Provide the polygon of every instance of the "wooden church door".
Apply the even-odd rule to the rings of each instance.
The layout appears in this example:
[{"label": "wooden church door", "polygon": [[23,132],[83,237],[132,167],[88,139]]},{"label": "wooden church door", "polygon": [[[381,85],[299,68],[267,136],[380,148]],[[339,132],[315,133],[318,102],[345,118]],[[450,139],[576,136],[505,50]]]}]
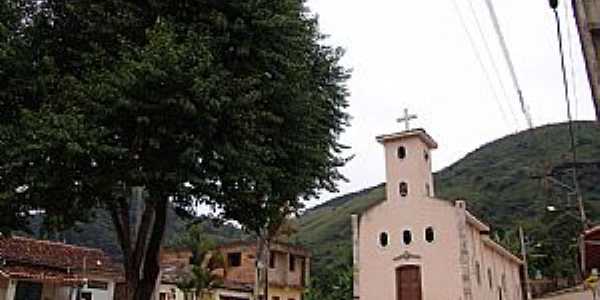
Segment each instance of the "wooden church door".
[{"label": "wooden church door", "polygon": [[403,266],[396,269],[397,300],[422,300],[421,281],[421,271],[419,266]]}]

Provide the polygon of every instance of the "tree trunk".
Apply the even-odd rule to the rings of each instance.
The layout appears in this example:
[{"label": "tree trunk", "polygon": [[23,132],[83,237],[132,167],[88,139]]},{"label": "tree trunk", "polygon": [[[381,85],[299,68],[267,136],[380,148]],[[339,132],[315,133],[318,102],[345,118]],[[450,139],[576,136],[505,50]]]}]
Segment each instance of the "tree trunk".
[{"label": "tree trunk", "polygon": [[127,289],[127,300],[149,300],[153,297],[156,285],[159,281],[160,271],[160,251],[165,230],[168,204],[168,197],[161,195],[154,201],[144,200],[144,208],[138,223],[132,226],[130,221],[130,202],[125,199],[119,199],[117,207],[110,207],[112,220],[116,229],[121,249],[123,253],[126,283]]},{"label": "tree trunk", "polygon": [[[256,267],[256,279],[254,293],[254,299],[268,299],[268,265],[270,253],[270,242],[268,238],[267,239],[263,233],[257,237]],[[261,298],[262,295],[265,298]]]}]

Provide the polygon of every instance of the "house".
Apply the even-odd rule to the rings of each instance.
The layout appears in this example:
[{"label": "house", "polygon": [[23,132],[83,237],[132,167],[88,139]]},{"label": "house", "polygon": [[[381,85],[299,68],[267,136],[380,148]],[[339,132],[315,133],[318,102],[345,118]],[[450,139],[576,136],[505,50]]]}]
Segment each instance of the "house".
[{"label": "house", "polygon": [[386,171],[386,198],[360,214],[352,216],[354,259],[354,298],[364,300],[512,300],[522,299],[521,269],[522,261],[489,237],[490,228],[467,210],[465,201],[452,202],[436,198],[431,167],[432,152],[438,145],[422,128],[376,137],[384,147]]},{"label": "house", "polygon": [[[310,272],[310,253],[302,247],[283,243],[272,242],[270,246],[270,257],[268,275],[268,295],[271,300],[300,300],[309,282]],[[256,242],[235,242],[219,246],[218,249],[225,259],[224,282],[224,288],[216,292],[214,300],[250,299],[255,282],[256,272]]]},{"label": "house", "polygon": [[165,249],[167,248],[161,250],[160,256],[161,270],[161,282],[157,289],[155,297],[156,300],[197,300],[195,293],[185,292],[178,288],[178,283],[185,277],[190,276],[191,270],[191,265],[193,254],[191,250],[173,249]]},{"label": "house", "polygon": [[75,246],[57,242],[37,240],[23,237],[0,237],[0,300],[73,300],[77,299],[88,300],[113,300],[115,284],[122,277],[119,267],[102,251],[97,249]]},{"label": "house", "polygon": [[586,278],[591,274],[593,269],[600,271],[600,226],[596,226],[591,228],[584,231],[580,239],[584,242],[580,244],[581,258],[581,262],[583,273],[584,278]]},{"label": "house", "polygon": [[[238,241],[218,246],[216,250],[224,258],[224,265],[220,268],[215,269],[214,273],[220,275],[221,281],[203,300],[254,300],[253,294],[256,277],[256,241]],[[310,270],[310,254],[305,248],[284,243],[272,242],[270,246],[270,256],[268,276],[269,283],[268,294],[270,300],[301,300],[306,287],[308,286]],[[177,283],[190,269],[189,264],[193,254],[189,251],[183,251],[170,249],[164,251],[161,255],[161,284],[158,289],[156,300],[197,300],[194,295],[185,293],[177,288]]]}]

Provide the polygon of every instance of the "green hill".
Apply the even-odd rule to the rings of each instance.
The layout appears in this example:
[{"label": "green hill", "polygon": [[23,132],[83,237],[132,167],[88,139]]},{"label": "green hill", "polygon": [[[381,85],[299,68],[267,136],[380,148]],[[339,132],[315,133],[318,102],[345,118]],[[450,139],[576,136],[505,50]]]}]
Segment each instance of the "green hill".
[{"label": "green hill", "polygon": [[[552,168],[570,161],[570,142],[567,124],[557,124],[542,127],[512,135],[485,145],[467,155],[459,161],[435,174],[436,193],[438,197],[449,200],[465,199],[471,211],[490,224],[495,231],[502,232],[514,230],[519,223],[534,228],[536,225],[524,224],[544,217],[546,205],[554,205],[559,208],[573,210],[573,203],[567,203],[564,191],[534,177],[550,172]],[[351,251],[351,237],[350,214],[363,212],[369,206],[385,200],[384,183],[359,192],[339,197],[307,211],[299,220],[300,230],[294,241],[305,245],[314,252],[315,270],[321,270],[348,263]],[[591,122],[577,122],[575,127],[577,142],[578,159],[585,162],[600,161],[600,124]],[[592,220],[600,221],[600,217],[596,212],[600,204],[600,169],[597,164],[590,164],[580,170],[579,178],[585,198],[588,215]],[[568,174],[560,174],[557,177],[569,183]]]}]

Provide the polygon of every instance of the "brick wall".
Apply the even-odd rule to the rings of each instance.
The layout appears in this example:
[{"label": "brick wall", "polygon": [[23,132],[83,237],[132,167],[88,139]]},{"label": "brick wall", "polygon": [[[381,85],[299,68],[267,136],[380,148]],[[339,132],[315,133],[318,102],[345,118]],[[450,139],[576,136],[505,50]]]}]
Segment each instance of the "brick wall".
[{"label": "brick wall", "polygon": [[[254,283],[255,279],[256,245],[239,245],[234,247],[230,247],[221,250],[226,262],[225,280],[241,283]],[[295,255],[295,266],[294,271],[290,271],[289,263],[290,259],[289,257],[290,253],[282,251],[279,249],[271,252],[275,260],[275,268],[269,268],[269,281],[271,285],[282,286],[303,286],[302,280],[304,276],[303,273],[308,267],[302,267],[308,261],[303,257],[299,255]],[[237,267],[230,266],[227,258],[229,253],[241,253],[241,265]]]}]

